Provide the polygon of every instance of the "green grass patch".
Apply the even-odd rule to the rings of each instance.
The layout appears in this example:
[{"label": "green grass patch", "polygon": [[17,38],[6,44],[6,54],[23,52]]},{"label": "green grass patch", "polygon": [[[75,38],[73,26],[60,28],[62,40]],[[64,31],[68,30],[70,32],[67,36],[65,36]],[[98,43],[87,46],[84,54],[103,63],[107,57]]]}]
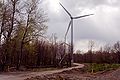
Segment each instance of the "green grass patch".
[{"label": "green grass patch", "polygon": [[93,63],[89,64],[89,66],[87,68],[87,72],[95,73],[101,71],[106,71],[118,69],[120,66],[120,64],[100,64]]}]

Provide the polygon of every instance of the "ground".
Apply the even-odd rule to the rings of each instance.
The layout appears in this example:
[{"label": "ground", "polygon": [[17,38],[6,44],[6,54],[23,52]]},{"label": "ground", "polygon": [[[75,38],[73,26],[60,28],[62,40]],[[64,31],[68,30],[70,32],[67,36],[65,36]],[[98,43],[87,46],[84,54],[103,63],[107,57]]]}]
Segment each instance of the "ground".
[{"label": "ground", "polygon": [[[84,66],[85,65],[81,64],[74,63],[75,66],[76,64],[76,66],[68,68],[61,69],[48,71],[36,72],[15,72],[1,73],[0,76],[0,80],[24,80],[24,79],[38,76],[48,75],[53,74],[60,73],[65,71],[69,71],[73,69],[83,68]],[[43,78],[42,80],[44,80]]]},{"label": "ground", "polygon": [[83,71],[85,70],[78,68],[80,69],[73,69],[68,71],[64,71],[59,73],[47,75],[38,76],[26,79],[27,80],[120,80],[120,69],[108,71],[104,71],[95,73],[87,73]]},{"label": "ground", "polygon": [[80,64],[76,64],[79,65],[71,68],[67,68],[58,70],[47,71],[39,72],[16,72],[4,73],[0,74],[0,80],[120,80],[120,68],[115,70],[105,71],[103,71],[95,73],[90,73],[86,72],[84,68],[82,67],[85,65]]}]

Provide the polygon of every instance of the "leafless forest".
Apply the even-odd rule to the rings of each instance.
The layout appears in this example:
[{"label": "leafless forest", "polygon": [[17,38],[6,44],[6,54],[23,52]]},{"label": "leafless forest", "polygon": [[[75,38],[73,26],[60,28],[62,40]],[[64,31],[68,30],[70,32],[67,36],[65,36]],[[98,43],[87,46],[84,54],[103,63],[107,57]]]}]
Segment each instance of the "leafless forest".
[{"label": "leafless forest", "polygon": [[60,60],[61,60],[64,55],[64,43],[62,42],[57,42],[55,41],[55,37],[52,37],[51,40],[47,40],[44,35],[45,34],[48,27],[46,25],[47,20],[48,22],[47,16],[42,9],[38,7],[40,3],[39,2],[38,0],[28,0],[24,1],[18,0],[2,0],[4,1],[0,1],[0,42],[0,71],[7,71],[8,68],[14,68],[18,70],[20,69],[20,66],[23,66],[27,68],[42,67],[56,67],[60,64],[63,62],[61,61],[60,63]]},{"label": "leafless forest", "polygon": [[112,46],[108,45],[106,45],[102,48],[101,46],[101,49],[97,51],[93,51],[91,50],[92,48],[89,50],[87,50],[89,51],[83,54],[79,54],[82,52],[78,51],[80,50],[76,51],[76,54],[74,54],[74,60],[75,62],[84,63],[99,63],[97,64],[104,63],[113,64],[114,63],[119,64],[120,62],[120,42],[119,41],[117,42],[113,45]]}]

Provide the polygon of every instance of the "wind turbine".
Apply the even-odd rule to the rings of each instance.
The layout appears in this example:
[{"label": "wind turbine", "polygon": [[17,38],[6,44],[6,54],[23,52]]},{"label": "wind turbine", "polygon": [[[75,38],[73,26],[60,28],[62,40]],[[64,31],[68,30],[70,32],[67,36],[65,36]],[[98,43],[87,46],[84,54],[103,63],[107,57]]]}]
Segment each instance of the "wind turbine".
[{"label": "wind turbine", "polygon": [[71,28],[71,53],[69,54],[70,60],[70,65],[71,67],[71,62],[73,62],[73,36],[74,38],[73,33],[73,21],[74,19],[78,19],[92,15],[94,14],[91,14],[85,15],[73,17],[63,5],[59,2],[59,3],[69,16],[71,20],[70,21],[65,35],[65,42],[66,44],[66,39],[70,26]]}]

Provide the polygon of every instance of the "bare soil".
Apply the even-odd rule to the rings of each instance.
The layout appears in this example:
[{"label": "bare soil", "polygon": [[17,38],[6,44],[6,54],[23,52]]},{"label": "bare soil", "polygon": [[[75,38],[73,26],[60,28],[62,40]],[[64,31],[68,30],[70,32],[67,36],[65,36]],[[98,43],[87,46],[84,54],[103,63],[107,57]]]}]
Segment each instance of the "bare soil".
[{"label": "bare soil", "polygon": [[[47,75],[57,74],[57,73],[62,73],[62,72],[71,71],[73,69],[83,68],[84,66],[83,64],[74,63],[74,65],[76,65],[77,66],[69,67],[69,68],[57,69],[57,70],[51,70],[49,71],[49,70],[48,71],[41,71],[39,72],[38,70],[37,72],[27,72],[25,71],[25,72],[8,72],[8,73],[2,73],[0,74],[0,80],[23,80],[27,78],[30,78],[30,80],[32,79],[31,77],[34,77],[35,78],[35,80],[40,80],[41,79],[41,80],[46,80],[46,79],[49,80],[49,79],[47,79]],[[36,77],[36,76],[39,76],[39,78]],[[36,79],[37,78],[37,79]],[[54,80],[54,79],[53,80]]]},{"label": "bare soil", "polygon": [[94,73],[90,73],[86,72],[86,68],[85,67],[83,68],[84,65],[77,64],[80,66],[69,68],[58,70],[49,71],[37,72],[14,72],[10,73],[0,74],[0,80],[120,80],[120,69],[115,70],[105,71]]},{"label": "bare soil", "polygon": [[72,69],[72,70],[60,72],[60,73],[53,74],[47,75],[38,76],[27,79],[25,80],[120,80],[120,69],[109,71],[105,71],[94,73],[88,73],[84,71],[86,70],[82,69]]}]

